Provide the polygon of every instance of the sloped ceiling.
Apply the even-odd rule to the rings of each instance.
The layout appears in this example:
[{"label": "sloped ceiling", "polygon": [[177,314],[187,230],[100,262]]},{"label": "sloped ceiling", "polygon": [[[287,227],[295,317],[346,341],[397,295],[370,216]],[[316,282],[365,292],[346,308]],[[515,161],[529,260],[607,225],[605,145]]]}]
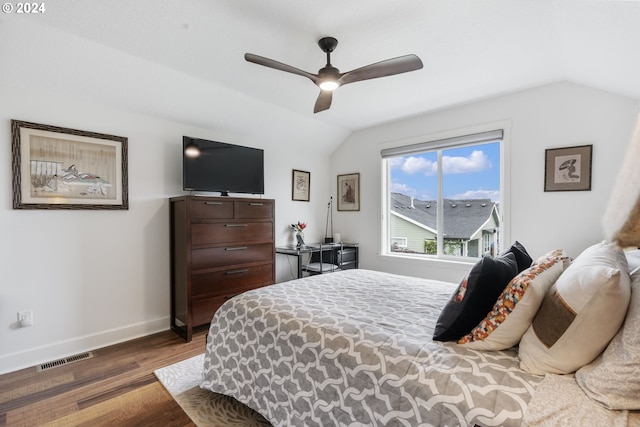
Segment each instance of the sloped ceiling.
[{"label": "sloped ceiling", "polygon": [[[385,0],[111,0],[107,1],[57,0],[46,3],[47,11],[38,18],[46,25],[190,76],[205,84],[218,85],[290,115],[290,119],[320,123],[346,132],[475,100],[558,81],[568,80],[640,100],[640,1],[500,0],[404,0],[400,2]],[[325,64],[325,56],[316,41],[326,35],[338,38],[339,44],[332,56],[332,64],[344,72],[374,62],[411,53],[418,55],[424,63],[423,70],[348,85],[337,90],[330,110],[316,114],[312,111],[319,90],[308,79],[245,62],[243,55],[248,52],[271,58],[314,73]],[[246,114],[261,114],[258,108]]]}]

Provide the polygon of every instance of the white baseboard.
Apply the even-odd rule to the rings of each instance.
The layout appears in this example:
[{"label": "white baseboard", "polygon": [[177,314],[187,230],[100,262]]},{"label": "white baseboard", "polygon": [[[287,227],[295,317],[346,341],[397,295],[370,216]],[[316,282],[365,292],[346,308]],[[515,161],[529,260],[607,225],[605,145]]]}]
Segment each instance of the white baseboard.
[{"label": "white baseboard", "polygon": [[67,357],[75,354],[93,350],[155,333],[169,329],[170,320],[168,316],[159,319],[96,333],[58,342],[36,347],[21,351],[0,356],[0,374],[11,372]]}]

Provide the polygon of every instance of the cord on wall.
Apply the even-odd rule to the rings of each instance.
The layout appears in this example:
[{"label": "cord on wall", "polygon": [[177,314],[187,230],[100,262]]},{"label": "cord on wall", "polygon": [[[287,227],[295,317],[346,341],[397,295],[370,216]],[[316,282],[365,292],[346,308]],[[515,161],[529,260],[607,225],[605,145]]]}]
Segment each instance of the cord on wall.
[{"label": "cord on wall", "polygon": [[[331,195],[329,204],[328,205],[327,217],[325,230],[325,234],[324,243],[333,243],[333,231],[332,210],[332,197]],[[331,229],[330,227],[331,232],[329,234],[329,223],[331,223]]]}]

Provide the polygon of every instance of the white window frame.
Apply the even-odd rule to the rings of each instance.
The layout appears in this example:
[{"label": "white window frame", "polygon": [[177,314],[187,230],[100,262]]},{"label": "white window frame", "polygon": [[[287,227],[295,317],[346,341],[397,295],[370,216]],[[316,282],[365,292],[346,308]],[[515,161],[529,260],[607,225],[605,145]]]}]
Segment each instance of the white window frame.
[{"label": "white window frame", "polygon": [[[390,184],[388,180],[390,175],[383,154],[387,150],[391,149],[400,154],[403,147],[413,146],[414,149],[421,145],[424,151],[442,148],[453,148],[454,145],[439,146],[437,142],[454,138],[463,138],[470,135],[497,130],[502,130],[502,142],[500,146],[500,207],[499,211],[500,217],[500,233],[503,243],[511,241],[510,231],[510,159],[511,121],[505,120],[480,125],[395,141],[390,141],[379,145],[380,151],[380,174],[381,178],[380,209],[380,218],[378,255],[382,257],[412,259],[420,261],[441,262],[453,262],[473,263],[477,262],[477,258],[468,258],[439,255],[410,254],[391,252],[388,244],[390,235],[389,230],[389,190]],[[438,239],[438,253],[442,253],[442,241]],[[442,218],[442,212],[439,212],[438,219]],[[440,229],[442,224],[438,224]]]}]

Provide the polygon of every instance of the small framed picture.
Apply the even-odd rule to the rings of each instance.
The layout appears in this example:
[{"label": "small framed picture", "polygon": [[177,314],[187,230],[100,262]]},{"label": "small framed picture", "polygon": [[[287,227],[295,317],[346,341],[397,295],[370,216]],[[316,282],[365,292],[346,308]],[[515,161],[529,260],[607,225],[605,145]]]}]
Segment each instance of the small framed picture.
[{"label": "small framed picture", "polygon": [[292,200],[297,201],[310,201],[310,172],[298,170],[292,170]]},{"label": "small framed picture", "polygon": [[128,209],[127,148],[128,138],[28,122],[12,120],[13,209]]},{"label": "small framed picture", "polygon": [[338,175],[337,180],[337,192],[338,198],[337,211],[360,211],[360,173],[351,173],[353,174]]},{"label": "small framed picture", "polygon": [[551,149],[545,150],[545,179],[544,192],[561,191],[591,191],[592,145],[579,146]]}]

